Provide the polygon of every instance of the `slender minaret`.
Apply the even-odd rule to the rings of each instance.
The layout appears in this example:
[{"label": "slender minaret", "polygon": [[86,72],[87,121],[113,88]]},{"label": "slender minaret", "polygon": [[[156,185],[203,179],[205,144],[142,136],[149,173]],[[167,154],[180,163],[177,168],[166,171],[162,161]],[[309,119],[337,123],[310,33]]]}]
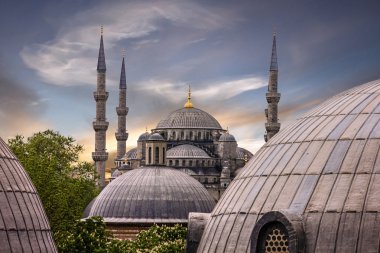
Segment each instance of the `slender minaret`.
[{"label": "slender minaret", "polygon": [[126,142],[128,138],[128,134],[126,131],[126,116],[128,113],[129,108],[126,105],[126,91],[127,87],[126,83],[125,66],[124,52],[122,62],[120,79],[119,90],[119,106],[115,108],[118,116],[118,129],[115,135],[117,142],[117,153],[115,161],[115,166],[120,166],[121,164],[120,165],[121,158],[125,155],[126,151]]},{"label": "slender minaret", "polygon": [[104,51],[103,40],[103,28],[102,26],[101,31],[100,45],[97,68],[97,90],[94,94],[94,98],[96,102],[96,121],[93,122],[93,127],[95,131],[95,152],[92,153],[92,157],[95,163],[96,168],[99,178],[98,185],[102,189],[105,185],[105,164],[108,158],[108,154],[106,151],[106,133],[109,124],[106,120],[106,103],[108,96],[108,92],[106,92],[106,67]]},{"label": "slender minaret", "polygon": [[268,107],[265,111],[266,116],[267,120],[267,123],[265,123],[266,133],[264,136],[266,142],[270,140],[280,129],[280,123],[278,123],[278,103],[280,99],[280,93],[278,93],[278,66],[277,62],[276,43],[276,36],[277,35],[273,34],[273,42],[271,59],[270,70],[269,69],[270,76],[268,86],[268,93],[266,93],[266,98],[268,103]]}]

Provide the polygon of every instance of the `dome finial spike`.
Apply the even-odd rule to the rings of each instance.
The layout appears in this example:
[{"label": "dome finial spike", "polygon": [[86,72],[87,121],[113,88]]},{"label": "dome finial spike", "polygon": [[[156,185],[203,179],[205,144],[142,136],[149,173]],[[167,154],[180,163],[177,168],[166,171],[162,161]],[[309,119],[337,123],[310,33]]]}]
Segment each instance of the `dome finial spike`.
[{"label": "dome finial spike", "polygon": [[148,133],[148,127],[146,125],[146,133]]},{"label": "dome finial spike", "polygon": [[191,101],[191,88],[189,84],[188,92],[188,96],[187,101],[184,107],[187,108],[193,108],[193,105]]},{"label": "dome finial spike", "polygon": [[103,36],[103,25],[101,25],[101,36]]}]

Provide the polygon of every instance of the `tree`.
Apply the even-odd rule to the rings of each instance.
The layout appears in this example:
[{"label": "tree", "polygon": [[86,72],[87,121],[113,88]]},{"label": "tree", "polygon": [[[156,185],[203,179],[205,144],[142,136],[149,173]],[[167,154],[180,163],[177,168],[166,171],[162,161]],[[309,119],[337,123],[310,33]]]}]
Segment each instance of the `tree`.
[{"label": "tree", "polygon": [[27,139],[19,135],[12,139],[8,140],[8,144],[28,173],[41,199],[54,234],[60,231],[70,231],[76,222],[82,215],[83,211],[87,205],[98,193],[96,185],[95,171],[94,166],[86,162],[79,162],[79,154],[83,151],[83,147],[75,143],[73,138],[60,135],[59,133],[51,130],[37,133]]},{"label": "tree", "polygon": [[132,241],[128,240],[119,240],[114,238],[107,230],[102,218],[100,217],[92,217],[82,221],[76,221],[76,223],[73,230],[60,232],[56,235],[59,239],[57,245],[58,248],[61,253],[90,253],[94,252],[99,253],[155,253],[178,253],[185,252],[185,246],[187,229],[179,225],[176,225],[172,227],[153,225],[149,230],[142,231],[138,234],[136,239]]}]

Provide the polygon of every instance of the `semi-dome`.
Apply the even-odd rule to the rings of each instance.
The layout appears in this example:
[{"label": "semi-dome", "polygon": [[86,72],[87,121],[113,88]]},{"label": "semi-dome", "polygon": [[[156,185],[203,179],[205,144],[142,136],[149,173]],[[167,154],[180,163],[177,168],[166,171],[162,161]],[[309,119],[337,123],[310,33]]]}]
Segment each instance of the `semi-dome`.
[{"label": "semi-dome", "polygon": [[187,223],[187,219],[189,212],[210,212],[216,204],[203,185],[189,175],[174,169],[166,167],[142,167],[125,173],[114,180],[108,185],[103,190],[96,199],[91,208],[88,216],[102,216],[106,223]]},{"label": "semi-dome", "polygon": [[220,130],[222,129],[220,125],[216,119],[205,111],[195,108],[183,108],[170,113],[168,117],[160,121],[155,129],[213,129]]},{"label": "semi-dome", "polygon": [[219,139],[220,142],[236,142],[236,140],[234,136],[228,132],[226,132],[222,134]]},{"label": "semi-dome", "polygon": [[159,133],[155,133],[151,135],[150,135],[148,139],[150,141],[165,141],[165,140]]},{"label": "semi-dome", "polygon": [[137,159],[137,148],[133,148],[131,149],[125,154],[124,158],[130,160]]},{"label": "semi-dome", "polygon": [[197,252],[268,252],[273,249],[272,245],[281,244],[280,252],[379,252],[380,216],[380,164],[379,160],[380,132],[380,79],[341,93],[322,104],[282,130],[261,148],[232,182],[213,211],[204,232]]},{"label": "semi-dome", "polygon": [[192,145],[186,144],[182,145],[180,145],[170,149],[170,150],[167,151],[166,159],[186,158],[195,158],[206,159],[210,159],[210,157],[205,151],[198,147]]},{"label": "semi-dome", "polygon": [[241,160],[245,160],[245,159],[249,160],[252,156],[253,158],[253,154],[249,151],[243,148],[239,147],[236,148],[237,155],[237,159]]},{"label": "semi-dome", "polygon": [[52,236],[49,223],[40,199],[29,177],[17,159],[12,153],[1,138],[0,139],[0,223],[0,252],[57,252]]},{"label": "semi-dome", "polygon": [[139,136],[138,141],[139,142],[148,140],[148,139],[150,135],[148,132],[144,132],[146,133],[143,133]]}]

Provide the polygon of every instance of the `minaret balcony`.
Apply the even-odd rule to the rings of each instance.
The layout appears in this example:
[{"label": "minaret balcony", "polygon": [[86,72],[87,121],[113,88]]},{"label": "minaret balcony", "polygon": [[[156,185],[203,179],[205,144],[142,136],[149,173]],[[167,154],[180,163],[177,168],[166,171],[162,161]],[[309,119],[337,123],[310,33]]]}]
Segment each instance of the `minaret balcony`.
[{"label": "minaret balcony", "polygon": [[95,131],[106,131],[108,129],[109,123],[110,122],[104,121],[94,121],[93,123],[93,127]]},{"label": "minaret balcony", "polygon": [[108,152],[103,152],[95,151],[97,152],[92,152],[92,157],[94,161],[107,161],[108,159]]},{"label": "minaret balcony", "polygon": [[116,132],[115,135],[117,141],[124,141],[128,139],[129,134],[126,132]]},{"label": "minaret balcony", "polygon": [[265,123],[265,127],[267,131],[267,132],[272,131],[279,131],[280,127],[281,124],[276,122],[268,122],[270,123]]},{"label": "minaret balcony", "polygon": [[270,93],[266,93],[266,98],[268,103],[276,102],[277,103],[279,102],[281,95],[280,93],[274,92],[268,92]]},{"label": "minaret balcony", "polygon": [[116,107],[116,111],[118,116],[124,116],[128,114],[129,110],[129,108],[127,107]]},{"label": "minaret balcony", "polygon": [[95,101],[104,101],[108,99],[109,93],[107,92],[97,92],[97,91],[93,93]]}]

